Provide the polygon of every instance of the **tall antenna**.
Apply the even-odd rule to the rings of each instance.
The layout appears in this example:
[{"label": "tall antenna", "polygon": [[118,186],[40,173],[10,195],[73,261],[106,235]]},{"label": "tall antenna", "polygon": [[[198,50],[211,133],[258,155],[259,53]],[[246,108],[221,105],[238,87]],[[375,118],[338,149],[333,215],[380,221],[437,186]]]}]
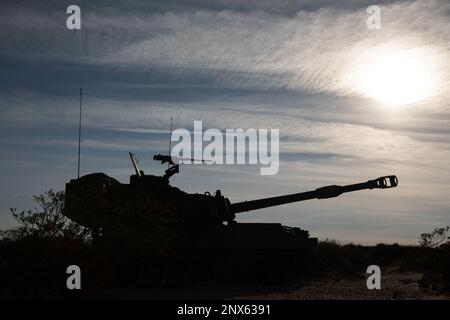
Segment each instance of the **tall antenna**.
[{"label": "tall antenna", "polygon": [[[171,157],[171,145],[172,131],[173,117],[171,117],[170,131],[169,142],[168,156]],[[169,162],[168,165],[169,166],[170,166]]]},{"label": "tall antenna", "polygon": [[79,123],[78,148],[78,172],[77,176],[79,179],[80,175],[80,154],[81,136],[81,127],[82,109],[82,88],[80,88],[79,114]]}]

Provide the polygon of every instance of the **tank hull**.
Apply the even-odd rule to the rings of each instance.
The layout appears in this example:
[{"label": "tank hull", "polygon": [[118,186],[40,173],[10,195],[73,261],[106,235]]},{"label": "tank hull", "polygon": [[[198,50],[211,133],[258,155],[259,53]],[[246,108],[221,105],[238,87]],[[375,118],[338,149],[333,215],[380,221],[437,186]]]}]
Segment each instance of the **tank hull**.
[{"label": "tank hull", "polygon": [[129,273],[118,276],[125,281],[120,286],[135,286],[176,285],[212,281],[225,282],[280,283],[288,281],[302,274],[308,264],[308,250],[317,245],[317,238],[310,238],[307,232],[298,228],[287,227],[277,223],[236,223],[230,226],[217,226],[208,228],[193,238],[185,236],[168,248],[165,255],[157,257],[150,255],[141,254],[136,258],[123,261],[124,265],[123,270],[134,270],[133,279],[139,279],[134,282],[129,280]]},{"label": "tank hull", "polygon": [[[65,215],[70,218],[94,231],[94,243],[112,252],[119,274],[117,278],[125,281],[119,285],[144,286],[148,285],[216,280],[223,281],[282,281],[301,269],[301,263],[306,251],[317,244],[317,238],[310,238],[308,232],[299,228],[283,226],[279,223],[239,223],[235,221],[225,222],[221,218],[221,206],[217,203],[227,205],[222,196],[213,196],[209,194],[189,194],[169,185],[157,177],[150,176],[125,184],[103,174],[91,174],[72,181],[66,185]],[[132,274],[128,270],[135,270]]]},{"label": "tank hull", "polygon": [[191,237],[183,237],[181,241],[175,245],[179,250],[188,249],[192,248],[200,251],[203,250],[207,251],[216,250],[228,250],[236,252],[253,250],[258,251],[262,250],[287,251],[292,251],[309,248],[317,244],[317,239],[309,237],[308,232],[294,227],[288,227],[278,223],[233,223],[229,225],[220,225],[208,227],[198,234]]}]

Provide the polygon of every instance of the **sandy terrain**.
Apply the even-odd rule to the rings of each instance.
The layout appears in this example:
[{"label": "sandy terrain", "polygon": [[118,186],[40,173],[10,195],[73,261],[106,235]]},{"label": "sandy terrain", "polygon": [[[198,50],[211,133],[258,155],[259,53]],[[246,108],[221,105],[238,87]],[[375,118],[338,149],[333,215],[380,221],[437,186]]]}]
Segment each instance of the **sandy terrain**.
[{"label": "sandy terrain", "polygon": [[112,290],[106,291],[94,298],[99,299],[184,299],[257,299],[305,300],[332,299],[450,299],[450,297],[431,292],[425,292],[420,289],[418,282],[423,275],[416,272],[399,272],[397,268],[390,268],[382,271],[381,290],[368,290],[366,286],[366,274],[344,278],[331,275],[323,279],[304,282],[298,282],[279,286],[240,284],[227,284],[207,283],[183,287],[161,288],[131,289]]},{"label": "sandy terrain", "polygon": [[385,269],[382,273],[381,290],[368,290],[366,284],[366,274],[354,277],[341,279],[331,276],[328,278],[316,281],[312,281],[293,289],[286,293],[273,293],[262,295],[256,295],[241,297],[239,298],[260,299],[290,299],[299,300],[322,299],[414,299],[449,299],[449,296],[440,295],[434,292],[424,292],[419,286],[418,282],[421,278],[422,274],[415,272],[399,272],[397,268]]}]

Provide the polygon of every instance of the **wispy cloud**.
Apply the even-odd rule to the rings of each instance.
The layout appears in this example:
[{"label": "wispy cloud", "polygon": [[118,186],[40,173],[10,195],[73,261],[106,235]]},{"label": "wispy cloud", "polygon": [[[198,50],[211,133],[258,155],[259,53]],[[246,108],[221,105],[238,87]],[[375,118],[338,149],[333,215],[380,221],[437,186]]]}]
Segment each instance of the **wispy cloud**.
[{"label": "wispy cloud", "polygon": [[[351,72],[366,62],[365,58],[380,46],[419,47],[438,61],[439,66],[436,70],[442,82],[441,102],[444,96],[448,108],[449,61],[450,23],[449,16],[450,4],[446,1],[417,1],[382,5],[382,31],[367,30],[365,23],[367,16],[364,6],[344,8],[326,7],[311,11],[301,11],[309,2],[302,2],[296,13],[288,16],[258,9],[261,5],[250,11],[223,10],[171,11],[150,13],[101,11],[88,7],[83,12],[84,30],[74,35],[65,30],[60,12],[51,13],[14,11],[3,17],[1,26],[4,51],[16,54],[21,53],[36,58],[43,58],[87,64],[104,65],[114,68],[148,71],[157,68],[159,72],[177,79],[184,78],[205,79],[218,86],[238,88],[264,88],[300,89],[312,92],[329,92],[342,95],[360,94],[351,77]],[[230,1],[231,6],[235,7],[236,3]]]},{"label": "wispy cloud", "polygon": [[[280,128],[280,133],[283,140],[282,151],[323,152],[333,153],[351,157],[379,160],[413,161],[432,164],[438,162],[446,162],[450,155],[446,132],[440,135],[427,136],[428,142],[414,138],[420,134],[410,136],[407,132],[393,131],[388,128],[377,129],[368,123],[351,123],[308,119],[285,110],[274,119],[273,113],[279,106],[275,104],[270,106],[272,112],[255,112],[253,104],[238,103],[234,104],[219,101],[198,103],[159,103],[124,100],[119,101],[95,98],[87,98],[83,121],[84,127],[123,132],[152,133],[159,133],[167,130],[168,120],[175,115],[176,127],[192,129],[194,120],[203,120],[206,126],[223,129],[228,128]],[[16,97],[0,98],[0,102],[8,107],[2,109],[0,116],[5,125],[26,126],[46,126],[50,125],[75,127],[77,115],[77,98],[54,97],[21,91]],[[104,147],[108,146],[110,142],[104,141]],[[128,145],[124,140],[123,145]]]}]

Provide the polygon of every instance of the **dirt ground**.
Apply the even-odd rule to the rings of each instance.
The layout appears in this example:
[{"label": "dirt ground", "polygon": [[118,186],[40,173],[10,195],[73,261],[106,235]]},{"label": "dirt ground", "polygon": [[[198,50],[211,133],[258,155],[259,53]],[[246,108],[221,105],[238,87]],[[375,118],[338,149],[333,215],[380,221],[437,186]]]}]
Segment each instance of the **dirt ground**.
[{"label": "dirt ground", "polygon": [[281,300],[347,300],[398,299],[402,300],[415,299],[441,299],[449,300],[450,296],[440,295],[435,292],[424,292],[419,286],[418,281],[422,278],[422,273],[412,272],[401,272],[396,268],[388,268],[381,271],[381,290],[368,290],[366,286],[366,274],[349,277],[330,275],[322,279],[290,283],[281,286],[241,284],[228,284],[206,283],[182,287],[109,290],[98,295],[93,299],[180,299],[184,300],[207,299],[247,299],[262,300],[266,299]]},{"label": "dirt ground", "polygon": [[397,268],[390,268],[382,271],[381,286],[381,290],[368,290],[366,284],[366,274],[354,277],[341,279],[331,276],[329,278],[307,283],[286,293],[272,293],[264,295],[257,295],[241,297],[239,298],[260,299],[304,300],[320,300],[325,299],[329,300],[340,299],[363,300],[386,299],[404,300],[417,299],[450,299],[448,296],[440,295],[435,292],[424,292],[420,287],[418,283],[422,276],[422,274],[415,272],[399,272]]}]

